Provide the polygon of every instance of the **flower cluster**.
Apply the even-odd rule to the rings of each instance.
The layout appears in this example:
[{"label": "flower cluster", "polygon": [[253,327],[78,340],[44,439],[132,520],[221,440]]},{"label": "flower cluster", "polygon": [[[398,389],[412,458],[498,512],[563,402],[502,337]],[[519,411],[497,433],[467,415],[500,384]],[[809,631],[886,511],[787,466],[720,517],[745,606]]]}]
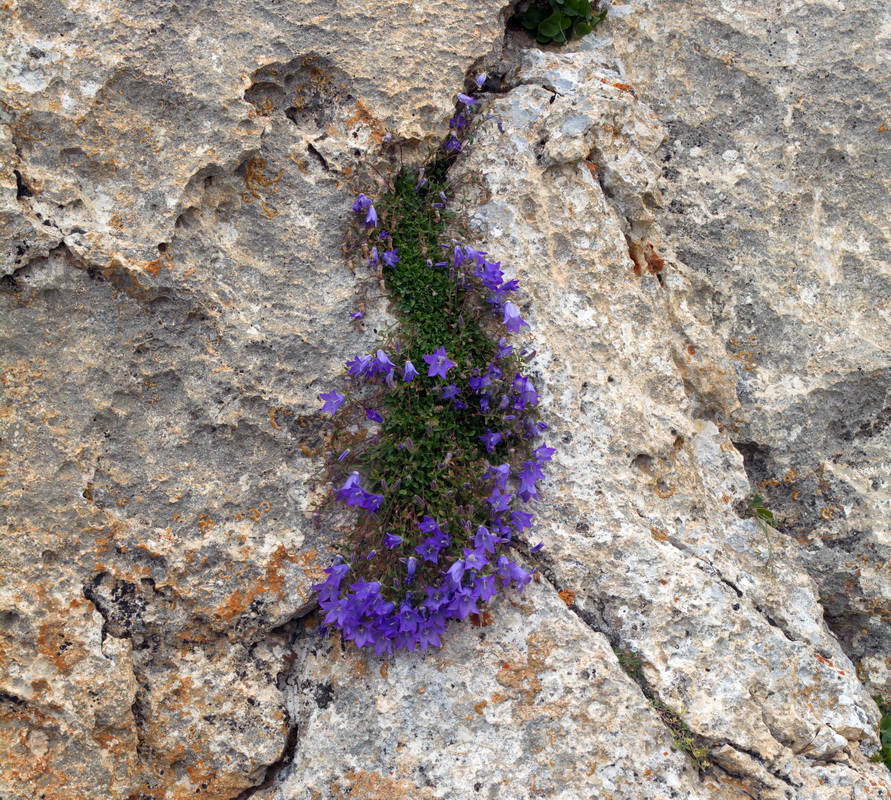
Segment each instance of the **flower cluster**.
[{"label": "flower cluster", "polygon": [[533,442],[547,427],[538,417],[539,394],[525,368],[534,353],[507,340],[528,327],[515,300],[518,287],[486,253],[445,235],[454,217],[447,211],[454,198],[446,179],[447,167],[469,143],[477,99],[463,94],[457,96],[462,109],[450,123],[451,132],[430,165],[416,173],[400,172],[389,191],[375,200],[361,193],[353,206],[357,246],[371,275],[383,278],[400,325],[375,353],[359,355],[346,363],[346,390],[321,393],[322,410],[331,415],[331,449],[327,463],[333,499],[358,513],[342,555],[326,571],[327,579],[316,586],[326,626],[335,626],[358,647],[373,646],[378,654],[440,645],[447,621],[475,615],[502,588],[524,589],[533,574],[510,557],[508,548],[523,541],[533,521],[527,504],[539,498],[537,486],[555,450]]}]

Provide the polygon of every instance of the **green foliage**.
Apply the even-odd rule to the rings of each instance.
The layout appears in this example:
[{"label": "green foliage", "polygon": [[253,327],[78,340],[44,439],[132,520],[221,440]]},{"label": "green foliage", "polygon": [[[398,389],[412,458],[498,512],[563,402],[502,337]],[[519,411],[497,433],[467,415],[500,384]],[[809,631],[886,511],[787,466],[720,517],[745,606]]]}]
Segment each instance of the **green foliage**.
[{"label": "green foliage", "polygon": [[[376,515],[362,515],[343,543],[345,554],[354,559],[360,554],[377,551],[373,560],[358,559],[350,573],[352,581],[362,577],[382,582],[387,598],[399,604],[407,589],[393,590],[405,573],[403,554],[426,537],[417,527],[425,514],[450,526],[454,544],[443,556],[458,559],[467,537],[459,535],[459,524],[469,532],[491,523],[487,501],[493,479],[484,477],[489,465],[481,440],[493,418],[441,399],[437,385],[418,378],[411,382],[396,380],[390,385],[357,387],[332,422],[333,452],[350,451],[347,459],[329,462],[328,479],[337,486],[352,472],[360,469],[369,491],[383,495],[384,502]],[[406,168],[387,176],[388,190],[375,200],[381,229],[388,232],[379,245],[398,252],[399,261],[381,273],[397,324],[382,344],[387,351],[425,371],[424,357],[443,347],[457,365],[449,380],[484,371],[497,357],[500,326],[475,279],[429,264],[444,258],[442,246],[460,226],[455,202],[443,205],[441,195],[454,196],[456,188],[446,177],[450,155],[440,155],[426,166],[426,182]],[[520,352],[498,359],[505,376],[490,387],[496,397],[509,393],[508,382],[527,367]],[[530,457],[531,440],[519,439],[498,448],[496,457],[517,467]],[[416,583],[434,586],[442,577],[442,564],[420,561]],[[375,436],[364,436],[364,414],[368,406],[378,407],[384,420]],[[378,540],[384,531],[403,538],[404,549],[382,548]],[[361,222],[357,220],[358,236],[365,234]]]},{"label": "green foliage", "polygon": [[770,533],[771,529],[776,529],[776,521],[775,516],[771,510],[766,507],[764,499],[761,495],[756,493],[747,502],[748,515],[755,520],[765,537],[768,548],[768,557],[764,565],[769,564],[773,556],[773,545]]},{"label": "green foliage", "polygon": [[668,727],[672,734],[673,744],[677,749],[687,753],[700,770],[708,769],[711,765],[708,759],[709,751],[708,746],[698,737],[693,732],[674,709],[664,704],[657,698],[651,698],[650,702],[664,724]]},{"label": "green foliage", "polygon": [[874,698],[883,716],[881,717],[879,729],[880,739],[880,752],[871,758],[872,761],[884,763],[887,768],[891,771],[891,701],[886,702],[881,695]]},{"label": "green foliage", "polygon": [[522,26],[541,44],[563,44],[571,40],[580,38],[591,32],[607,15],[607,10],[595,13],[589,0],[533,0],[522,16]]},{"label": "green foliage", "polygon": [[614,648],[614,653],[624,671],[636,682],[640,682],[643,676],[641,671],[642,663],[640,656],[635,651],[628,649],[625,650]]}]

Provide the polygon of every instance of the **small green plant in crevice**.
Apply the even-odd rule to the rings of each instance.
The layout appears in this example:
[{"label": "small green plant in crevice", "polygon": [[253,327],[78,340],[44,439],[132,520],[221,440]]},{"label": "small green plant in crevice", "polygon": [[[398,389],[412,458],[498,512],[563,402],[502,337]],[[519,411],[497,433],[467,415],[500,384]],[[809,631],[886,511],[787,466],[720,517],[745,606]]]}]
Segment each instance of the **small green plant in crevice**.
[{"label": "small green plant in crevice", "polygon": [[871,761],[884,763],[887,768],[891,771],[891,700],[886,701],[881,694],[874,698],[879,708],[882,715],[879,726],[880,744],[880,749],[879,753],[871,757]]},{"label": "small green plant in crevice", "polygon": [[533,0],[521,17],[522,27],[541,44],[563,44],[574,39],[580,38],[592,32],[593,28],[607,16],[607,10],[595,12],[590,0]]},{"label": "small green plant in crevice", "polygon": [[765,505],[764,499],[760,494],[756,493],[747,501],[747,513],[749,517],[755,520],[766,540],[768,549],[768,556],[765,562],[765,566],[770,563],[773,557],[773,542],[770,534],[771,530],[775,530],[777,525],[774,513]]},{"label": "small green plant in crevice", "polygon": [[640,656],[634,650],[614,648],[614,653],[623,669],[635,682],[640,683],[643,677],[641,669],[642,663]]},{"label": "small green plant in crevice", "polygon": [[612,648],[620,665],[629,677],[637,683],[642,692],[665,726],[670,730],[675,748],[686,753],[701,771],[707,769],[712,765],[708,759],[709,749],[705,740],[695,734],[683,720],[679,713],[660,700],[644,678],[642,670],[642,657],[632,649]]},{"label": "small green plant in crevice", "polygon": [[674,745],[677,749],[686,752],[700,770],[707,770],[712,764],[708,759],[709,749],[706,743],[691,730],[681,717],[678,712],[655,697],[649,697],[650,703],[662,721],[671,732]]},{"label": "small green plant in crevice", "polygon": [[[332,489],[328,498],[357,511],[324,582],[315,585],[326,626],[335,628],[358,648],[373,647],[378,655],[439,646],[449,620],[463,620],[477,613],[500,591],[512,586],[521,592],[533,575],[508,555],[531,527],[538,483],[555,450],[535,441],[548,426],[539,419],[539,396],[527,371],[535,352],[512,340],[530,326],[520,317],[518,280],[506,278],[500,263],[456,237],[455,186],[449,181],[449,168],[473,139],[476,97],[458,93],[459,110],[450,122],[450,134],[423,169],[388,172],[385,190],[372,197],[359,192],[346,248],[349,258],[366,265],[359,296],[384,291],[396,322],[385,334],[375,353],[360,354],[345,364],[344,391],[320,392],[331,448],[326,454],[325,474]],[[357,323],[364,317],[364,298],[351,318]],[[484,74],[474,81],[478,90],[486,83]]]}]

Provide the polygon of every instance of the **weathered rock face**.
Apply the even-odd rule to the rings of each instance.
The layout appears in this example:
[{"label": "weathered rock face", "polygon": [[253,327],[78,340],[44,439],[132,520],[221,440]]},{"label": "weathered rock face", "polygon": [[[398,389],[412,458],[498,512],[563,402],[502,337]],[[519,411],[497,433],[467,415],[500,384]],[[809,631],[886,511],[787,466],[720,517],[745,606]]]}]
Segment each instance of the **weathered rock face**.
[{"label": "weathered rock face", "polygon": [[[877,6],[834,21],[808,2],[766,19],[745,4],[616,5],[604,30],[613,43],[589,39],[561,53],[521,52],[519,37],[501,54],[503,2],[397,3],[62,4],[43,1],[10,9],[0,187],[5,240],[2,312],[4,583],[0,591],[0,790],[4,798],[335,798],[342,797],[889,798],[887,770],[866,760],[876,747],[876,709],[867,692],[887,687],[889,646],[879,626],[891,593],[877,521],[887,506],[886,346],[887,232],[878,203],[888,174],[868,98],[888,69],[863,31],[882,32]],[[391,138],[411,160],[440,135],[466,72],[481,62],[504,79],[490,106],[503,125],[485,128],[455,174],[475,175],[470,217],[483,243],[526,287],[544,410],[558,454],[540,514],[541,580],[520,597],[498,599],[484,627],[454,627],[443,650],[379,660],[315,635],[311,590],[339,530],[313,516],[323,440],[317,393],[332,387],[343,360],[368,346],[387,309],[370,307],[365,330],[346,325],[356,287],[339,254],[357,160],[384,158]],[[763,530],[743,512],[760,480],[793,536]],[[703,775],[677,747],[681,719],[714,765]],[[820,56],[849,42],[870,43],[827,75]],[[624,674],[613,647],[640,658],[639,686]],[[842,75],[858,69],[863,97],[844,95]]]},{"label": "weathered rock face", "polygon": [[845,643],[870,691],[891,695],[891,549],[887,522],[891,508],[889,421],[891,417],[891,320],[886,299],[891,295],[891,237],[886,210],[891,181],[891,119],[886,101],[891,69],[886,55],[889,38],[886,3],[795,2],[776,9],[740,2],[705,4],[636,2],[613,9],[623,15],[610,29],[627,78],[655,110],[669,134],[662,150],[664,206],[659,221],[681,260],[711,287],[696,299],[709,311],[735,367],[741,410],[723,419],[744,455],[755,486],[783,519],[782,531],[799,542],[806,567],[818,585],[829,624]]},{"label": "weathered rock face", "polygon": [[[4,721],[1,795],[11,798],[233,797],[259,781],[284,750],[289,727],[277,678],[287,665],[272,629],[313,607],[309,585],[317,580],[331,532],[313,525],[311,479],[320,466],[318,392],[326,389],[362,336],[347,326],[356,290],[339,252],[351,195],[345,181],[357,156],[379,147],[384,135],[421,142],[440,130],[467,69],[500,41],[502,3],[472,1],[429,15],[402,3],[246,5],[19,3],[7,18],[4,173],[3,358],[4,406],[3,503],[6,516],[0,626]],[[428,27],[423,53],[411,47],[421,23]]]}]

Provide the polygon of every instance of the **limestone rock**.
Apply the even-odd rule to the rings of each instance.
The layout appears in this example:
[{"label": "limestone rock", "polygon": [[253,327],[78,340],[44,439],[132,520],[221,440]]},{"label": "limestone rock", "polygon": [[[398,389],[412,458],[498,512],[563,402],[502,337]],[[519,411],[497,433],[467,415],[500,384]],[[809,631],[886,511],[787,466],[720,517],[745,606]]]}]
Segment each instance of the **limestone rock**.
[{"label": "limestone rock", "polygon": [[[875,300],[887,296],[887,152],[883,142],[880,3],[868,0],[835,17],[810,0],[773,17],[745,3],[616,3],[599,34],[559,52],[532,50],[518,35],[502,51],[504,0],[208,3],[82,3],[71,0],[18,0],[7,9],[0,139],[0,382],[0,535],[0,795],[11,800],[190,798],[492,797],[888,800],[887,772],[866,760],[876,749],[877,710],[867,691],[888,687],[886,532],[877,525],[887,508],[887,313]],[[543,410],[558,454],[539,514],[540,582],[497,601],[478,626],[451,626],[443,650],[379,660],[316,635],[311,588],[348,521],[315,516],[325,441],[317,394],[333,387],[345,359],[368,347],[389,320],[385,303],[370,302],[362,325],[347,323],[360,298],[340,250],[360,162],[417,161],[441,135],[467,73],[485,64],[502,91],[488,97],[493,118],[456,171],[476,176],[469,215],[483,245],[521,280],[534,333]],[[746,514],[747,499],[759,488],[784,521],[779,533],[762,528]],[[702,775],[676,746],[687,730],[714,765]]]},{"label": "limestone rock", "polygon": [[679,258],[711,287],[701,298],[734,363],[741,409],[723,419],[745,456],[754,487],[782,521],[781,530],[800,544],[807,569],[817,583],[830,626],[845,643],[870,691],[891,696],[891,676],[885,664],[891,656],[891,543],[886,522],[891,512],[891,432],[891,368],[888,355],[891,327],[887,299],[891,294],[891,249],[886,210],[891,183],[891,119],[886,99],[889,81],[887,6],[878,0],[826,4],[804,0],[775,9],[738,1],[713,4],[635,0],[614,7],[602,33],[611,37],[624,77],[652,107],[670,133],[662,150],[664,210],[659,219]]},{"label": "limestone rock", "polygon": [[[498,45],[503,29],[501,0],[449,3],[433,12],[403,3],[128,3],[99,5],[43,1],[12,3],[5,20],[1,214],[3,222],[2,365],[3,585],[0,589],[4,755],[0,794],[9,798],[234,797],[257,783],[283,752],[289,726],[277,678],[287,665],[274,630],[315,605],[311,590],[336,532],[313,516],[324,449],[318,393],[329,389],[343,362],[374,335],[348,326],[357,298],[339,249],[354,188],[347,182],[358,156],[379,155],[388,138],[418,152],[441,130],[472,64]],[[414,47],[423,26],[425,47]]]},{"label": "limestone rock", "polygon": [[709,797],[697,787],[692,766],[672,746],[671,737],[632,681],[622,672],[605,637],[587,627],[558,597],[551,586],[532,584],[523,595],[498,599],[478,627],[467,625],[450,629],[448,647],[382,660],[340,643],[338,636],[321,639],[315,631],[304,631],[296,643],[301,654],[288,702],[299,735],[293,762],[266,791],[255,796],[264,800],[303,800],[349,796],[405,798],[466,797],[513,798],[543,796],[568,800],[582,796],[660,799]]},{"label": "limestone rock", "polygon": [[[654,157],[665,133],[650,110],[639,101],[618,74],[597,66],[588,53],[557,54],[526,52],[512,90],[489,106],[504,128],[480,135],[463,168],[480,176],[482,204],[473,216],[484,236],[483,248],[512,266],[530,298],[527,316],[537,337],[539,367],[552,439],[560,443],[549,497],[541,523],[549,569],[557,586],[573,591],[579,612],[617,643],[642,655],[644,678],[663,702],[684,710],[684,721],[706,740],[762,761],[768,772],[715,755],[717,762],[738,776],[745,775],[764,796],[781,796],[787,780],[816,796],[835,797],[848,774],[864,789],[883,774],[864,759],[875,746],[876,707],[857,680],[854,668],[824,623],[816,589],[790,545],[739,516],[739,504],[751,493],[741,459],[724,430],[697,415],[680,361],[678,337],[696,344],[684,355],[701,363],[702,372],[727,372],[731,365],[704,321],[692,312],[697,284],[682,263],[673,263],[654,225],[638,248],[664,254],[673,267],[640,270],[633,257],[636,209],[659,172]],[[811,767],[813,760],[849,764],[833,782]],[[626,198],[634,184],[643,196],[637,207]],[[608,198],[618,185],[627,196]],[[567,130],[582,142],[565,142]],[[595,159],[609,166],[609,179]]]}]

